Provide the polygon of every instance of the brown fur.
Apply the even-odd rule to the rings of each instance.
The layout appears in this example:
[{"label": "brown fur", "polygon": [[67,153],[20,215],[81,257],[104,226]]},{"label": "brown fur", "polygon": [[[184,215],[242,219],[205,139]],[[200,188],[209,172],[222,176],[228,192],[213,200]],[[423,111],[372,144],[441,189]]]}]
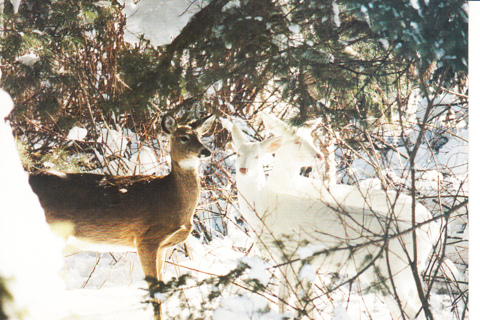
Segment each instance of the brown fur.
[{"label": "brown fur", "polygon": [[190,166],[182,166],[182,161],[196,159],[202,156],[210,156],[210,151],[199,141],[199,136],[207,131],[213,119],[206,120],[185,126],[176,126],[175,120],[171,118],[173,122],[164,126],[165,131],[172,133],[171,146],[172,171],[164,177],[148,176],[131,176],[117,177],[99,174],[41,171],[31,174],[29,181],[33,190],[38,196],[46,215],[46,219],[49,224],[69,222],[73,227],[73,236],[96,243],[136,247],[145,276],[162,280],[162,275],[166,249],[185,240],[193,229],[193,215],[199,199],[200,183],[197,168]]}]

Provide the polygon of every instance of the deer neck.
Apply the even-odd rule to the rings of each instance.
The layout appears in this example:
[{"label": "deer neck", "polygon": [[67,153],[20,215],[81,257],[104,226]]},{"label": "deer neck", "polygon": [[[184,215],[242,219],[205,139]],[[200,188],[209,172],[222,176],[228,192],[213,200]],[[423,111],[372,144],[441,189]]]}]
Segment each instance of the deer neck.
[{"label": "deer neck", "polygon": [[179,198],[176,201],[185,212],[193,212],[198,202],[200,194],[200,179],[198,173],[198,168],[190,166],[185,166],[178,162],[172,160],[172,169],[170,174],[171,178],[172,186]]},{"label": "deer neck", "polygon": [[193,165],[193,160],[191,164],[185,160],[181,161],[177,161],[173,160],[172,163],[172,167],[171,174],[179,184],[184,184],[190,186],[195,185],[199,191],[200,185],[200,181],[198,173],[198,166]]},{"label": "deer neck", "polygon": [[265,189],[266,180],[262,165],[257,167],[249,168],[249,171],[247,175],[242,175],[237,168],[236,178],[237,182],[237,187],[239,191],[242,195],[248,202],[252,202],[256,201],[260,198],[262,198],[262,194]]}]

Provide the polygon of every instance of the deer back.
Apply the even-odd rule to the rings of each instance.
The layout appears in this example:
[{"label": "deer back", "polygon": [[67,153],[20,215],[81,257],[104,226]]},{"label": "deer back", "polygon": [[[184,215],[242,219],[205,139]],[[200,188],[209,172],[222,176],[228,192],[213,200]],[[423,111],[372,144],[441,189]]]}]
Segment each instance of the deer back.
[{"label": "deer back", "polygon": [[29,181],[33,190],[38,196],[45,211],[47,222],[51,224],[63,223],[72,228],[72,235],[94,242],[126,246],[134,246],[136,241],[147,234],[151,237],[162,237],[166,234],[172,233],[182,227],[191,227],[193,214],[199,198],[200,186],[198,171],[199,158],[208,156],[212,153],[199,139],[207,131],[212,122],[213,117],[204,121],[181,126],[177,126],[175,118],[166,116],[161,123],[165,132],[171,135],[170,142],[172,169],[168,175],[162,177],[154,176],[114,176],[85,173],[67,173],[55,171],[41,171],[31,174]]}]

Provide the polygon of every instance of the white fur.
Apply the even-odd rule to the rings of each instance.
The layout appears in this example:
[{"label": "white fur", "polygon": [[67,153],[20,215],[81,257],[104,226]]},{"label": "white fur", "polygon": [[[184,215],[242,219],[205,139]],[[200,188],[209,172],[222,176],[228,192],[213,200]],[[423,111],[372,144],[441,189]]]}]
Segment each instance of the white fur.
[{"label": "white fur", "polygon": [[262,119],[267,130],[277,136],[284,136],[285,142],[280,149],[275,152],[275,164],[271,172],[267,181],[267,186],[276,192],[285,193],[297,196],[302,196],[304,191],[297,186],[299,174],[302,167],[314,165],[318,161],[323,160],[323,155],[319,149],[314,146],[311,136],[311,130],[302,128],[295,131],[282,121],[274,116],[262,112]]},{"label": "white fur", "polygon": [[[303,140],[303,136],[289,129],[286,123],[270,115],[263,114],[263,119],[266,126],[274,135],[286,137],[285,143],[275,154],[275,164],[266,183],[268,187],[280,194],[286,194],[298,197],[319,199],[331,205],[364,207],[386,215],[394,211],[396,216],[411,220],[411,197],[404,194],[393,191],[386,192],[382,190],[338,184],[326,184],[321,180],[310,179],[299,175],[301,167],[313,165],[318,159],[315,154],[316,148]],[[423,206],[419,206],[418,212],[416,212],[416,222],[423,222],[431,219],[431,215]],[[301,148],[292,142],[300,139],[306,145]]]},{"label": "white fur", "polygon": [[184,159],[179,162],[179,166],[184,169],[195,169],[195,170],[199,167],[200,163],[199,159],[196,157],[194,158],[192,158]]},{"label": "white fur", "polygon": [[67,177],[67,174],[64,172],[59,171],[51,169],[45,171],[49,172],[48,173],[59,177],[63,179]]},{"label": "white fur", "polygon": [[[321,186],[315,186],[320,197],[312,198],[278,192],[267,185],[261,161],[264,154],[277,151],[279,140],[272,138],[259,143],[249,143],[238,127],[234,126],[231,132],[238,151],[236,178],[241,211],[254,231],[263,251],[278,263],[282,263],[284,255],[291,259],[299,258],[296,252],[301,241],[305,240],[315,245],[322,245],[330,249],[355,246],[359,249],[352,255],[348,249],[335,251],[327,256],[319,255],[310,263],[316,268],[320,268],[324,272],[339,272],[355,276],[359,272],[363,272],[359,279],[364,289],[378,281],[379,274],[386,278],[385,285],[392,291],[391,281],[393,281],[407,318],[413,319],[421,306],[413,276],[408,261],[408,256],[413,257],[413,239],[411,231],[388,242],[388,254],[385,250],[380,256],[383,243],[382,238],[387,232],[389,235],[411,229],[411,199],[402,197],[402,208],[399,212],[386,209],[390,203],[385,203],[386,196],[375,199],[379,194],[373,193],[373,205],[383,204],[379,211],[367,205],[358,198],[359,193],[353,192],[356,202],[351,203],[349,193],[342,187],[336,189],[336,194]],[[437,237],[438,231],[428,224],[416,230],[417,242],[418,267],[421,271],[432,248],[432,240]],[[286,301],[290,292],[300,290],[288,286],[299,285],[304,292],[311,289],[309,283],[295,283],[301,264],[297,262],[281,267],[283,279],[280,288],[279,297]],[[398,304],[391,295],[385,298],[395,319],[401,319]],[[420,205],[416,205],[417,223],[431,219],[430,213]],[[370,256],[376,257],[375,268],[363,269]],[[285,247],[282,251],[274,244],[274,240],[282,240]],[[284,179],[275,187],[288,186],[290,182]],[[280,302],[280,310],[284,311],[285,305]],[[287,138],[285,144],[291,143],[291,139]],[[370,241],[377,241],[369,245]],[[308,316],[315,317],[315,313]]]},{"label": "white fur", "polygon": [[85,251],[100,252],[106,253],[109,252],[137,252],[137,250],[133,245],[132,247],[99,243],[95,243],[82,238],[78,238],[73,236],[69,236],[63,251],[64,255],[77,253]]}]

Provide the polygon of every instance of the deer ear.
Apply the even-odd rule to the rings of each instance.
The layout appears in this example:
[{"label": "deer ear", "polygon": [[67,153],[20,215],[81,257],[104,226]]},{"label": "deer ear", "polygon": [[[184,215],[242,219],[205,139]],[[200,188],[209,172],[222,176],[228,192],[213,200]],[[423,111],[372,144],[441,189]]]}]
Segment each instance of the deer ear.
[{"label": "deer ear", "polygon": [[161,125],[162,125],[162,129],[168,134],[173,134],[177,127],[177,123],[175,118],[174,117],[170,115],[167,115],[163,117]]},{"label": "deer ear", "polygon": [[201,136],[208,132],[210,129],[215,119],[216,118],[212,115],[208,115],[210,116],[205,117],[190,124],[190,126],[193,130],[197,131],[200,136]]},{"label": "deer ear", "polygon": [[276,152],[283,144],[285,142],[285,138],[282,136],[278,136],[280,137],[276,137],[270,138],[261,142],[261,145],[265,152],[272,153]]},{"label": "deer ear", "polygon": [[288,132],[289,127],[286,123],[279,119],[274,116],[270,115],[266,113],[263,112],[261,113],[263,122],[267,130],[275,135],[282,135],[286,133],[284,132]]},{"label": "deer ear", "polygon": [[238,148],[241,145],[248,142],[248,141],[245,135],[239,127],[235,124],[234,124],[232,128],[232,138],[236,147]]}]

